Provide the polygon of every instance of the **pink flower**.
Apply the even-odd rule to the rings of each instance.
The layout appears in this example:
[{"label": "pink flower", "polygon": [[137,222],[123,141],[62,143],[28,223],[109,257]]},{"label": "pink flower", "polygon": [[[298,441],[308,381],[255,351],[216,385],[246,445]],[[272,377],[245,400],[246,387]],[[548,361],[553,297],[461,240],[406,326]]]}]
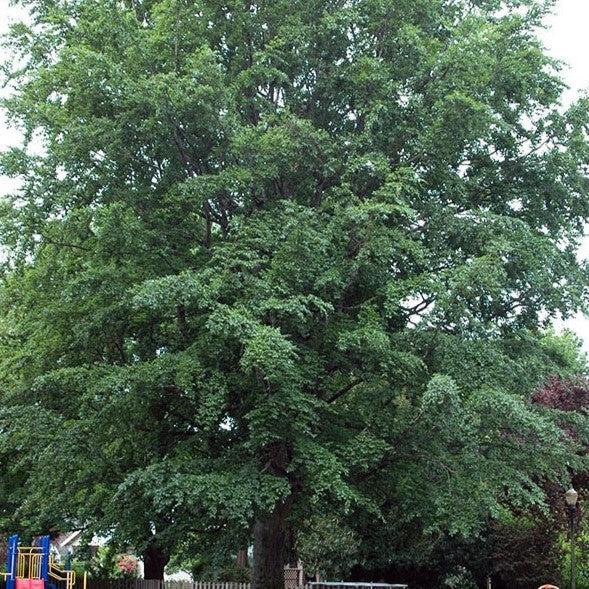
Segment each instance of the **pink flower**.
[{"label": "pink flower", "polygon": [[138,563],[137,559],[133,556],[128,554],[120,555],[117,561],[117,565],[120,571],[124,573],[133,573],[137,571]]}]

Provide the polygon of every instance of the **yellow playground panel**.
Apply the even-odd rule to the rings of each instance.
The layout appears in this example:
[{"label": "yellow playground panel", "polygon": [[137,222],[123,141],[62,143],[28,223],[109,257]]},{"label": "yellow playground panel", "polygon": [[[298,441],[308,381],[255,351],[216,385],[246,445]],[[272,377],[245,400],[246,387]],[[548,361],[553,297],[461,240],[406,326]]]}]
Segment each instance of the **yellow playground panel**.
[{"label": "yellow playground panel", "polygon": [[[2,573],[6,580],[6,589],[73,589],[76,581],[75,571],[62,568],[56,563],[54,557],[50,553],[50,541],[49,536],[42,536],[31,546],[21,545],[17,534],[9,537],[8,543],[6,573]],[[83,589],[86,589],[87,581],[86,574],[84,574],[83,583]]]}]

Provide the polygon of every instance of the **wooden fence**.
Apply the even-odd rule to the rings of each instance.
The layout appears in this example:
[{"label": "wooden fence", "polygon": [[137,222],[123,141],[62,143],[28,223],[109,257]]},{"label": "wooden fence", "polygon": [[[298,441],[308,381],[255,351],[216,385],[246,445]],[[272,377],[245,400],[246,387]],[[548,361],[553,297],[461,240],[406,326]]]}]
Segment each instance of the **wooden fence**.
[{"label": "wooden fence", "polygon": [[[88,579],[88,589],[251,589],[250,583],[244,583],[213,581],[166,581],[135,579],[118,579],[98,580]],[[291,588],[304,589],[408,589],[406,584],[396,584],[361,582],[312,582],[306,584],[290,585]],[[289,589],[289,579],[285,578],[285,589]]]},{"label": "wooden fence", "polygon": [[169,581],[134,579],[92,579],[88,578],[88,589],[250,589],[250,583],[225,582],[217,581],[197,581],[193,582],[187,581]]},{"label": "wooden fence", "polygon": [[187,581],[169,581],[134,579],[94,579],[88,578],[88,589],[250,589],[250,583],[225,582],[217,581],[197,581],[193,582]]},{"label": "wooden fence", "polygon": [[[88,589],[251,589],[250,583],[246,582],[197,581],[169,581],[134,579],[92,579],[88,578]],[[304,587],[304,580],[303,569],[300,567],[285,567],[284,573],[285,577],[285,589],[311,589],[308,587]],[[81,589],[80,580],[78,580],[77,585],[78,589]]]},{"label": "wooden fence", "polygon": [[[250,583],[223,582],[217,581],[198,581],[194,582],[186,581],[167,581],[136,579],[92,579],[88,578],[88,589],[251,589]],[[408,585],[388,585],[376,583],[342,583],[338,586],[335,584],[310,583],[303,585],[298,585],[299,589],[370,589],[371,586],[374,589],[406,588]],[[5,589],[6,585],[5,581],[0,578],[0,589]],[[81,589],[81,578],[77,584],[78,589]],[[288,579],[284,585],[288,588]]]},{"label": "wooden fence", "polygon": [[[87,589],[251,589],[250,583],[227,582],[215,581],[168,581],[137,579],[96,579],[88,578],[87,583]],[[285,573],[285,589],[310,589],[310,586],[305,586],[297,585],[293,578],[287,578],[291,576]],[[6,581],[0,576],[0,589],[6,589]],[[82,589],[82,578],[77,578],[76,589]]]}]

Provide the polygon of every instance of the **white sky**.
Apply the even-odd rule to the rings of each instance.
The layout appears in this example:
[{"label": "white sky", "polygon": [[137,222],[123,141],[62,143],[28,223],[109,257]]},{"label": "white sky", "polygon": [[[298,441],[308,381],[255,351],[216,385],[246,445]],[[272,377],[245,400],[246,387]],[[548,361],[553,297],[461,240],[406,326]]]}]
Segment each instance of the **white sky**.
[{"label": "white sky", "polygon": [[[565,62],[568,66],[562,73],[570,88],[564,99],[570,100],[580,93],[589,90],[589,35],[587,29],[589,21],[589,0],[557,0],[553,15],[548,22],[549,28],[542,36],[547,48],[553,56]],[[566,326],[572,329],[582,338],[585,351],[589,352],[589,317],[580,315],[566,322]],[[581,257],[589,258],[589,237],[586,238],[581,251]]]},{"label": "white sky", "polygon": [[[570,88],[564,97],[568,101],[572,100],[578,93],[589,89],[589,35],[587,28],[589,21],[589,0],[556,0],[553,16],[548,21],[549,28],[541,35],[550,53],[567,64],[563,74]],[[571,328],[583,339],[585,349],[589,352],[589,318],[580,316],[567,322],[566,325]],[[9,0],[0,0],[0,33],[5,32],[10,21],[18,17],[19,11],[9,4]],[[17,132],[8,128],[0,115],[0,150],[19,141],[19,136]],[[15,184],[8,179],[0,176],[0,196],[10,190]],[[589,237],[587,237],[580,254],[584,257],[589,257]],[[0,48],[0,62],[2,59],[2,52]]]}]

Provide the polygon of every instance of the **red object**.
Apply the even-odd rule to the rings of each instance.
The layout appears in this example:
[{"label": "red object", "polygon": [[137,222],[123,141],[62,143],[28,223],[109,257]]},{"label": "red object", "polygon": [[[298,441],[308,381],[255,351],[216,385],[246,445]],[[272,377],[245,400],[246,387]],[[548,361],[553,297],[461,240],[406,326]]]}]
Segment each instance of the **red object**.
[{"label": "red object", "polygon": [[45,581],[42,579],[16,579],[16,589],[45,589]]},{"label": "red object", "polygon": [[[532,396],[532,401],[545,406],[558,409],[562,411],[585,411],[589,405],[589,380],[583,377],[579,377],[572,379],[564,379],[557,376],[552,376],[544,386],[536,390]],[[551,585],[544,585],[548,588],[557,586]]]}]

